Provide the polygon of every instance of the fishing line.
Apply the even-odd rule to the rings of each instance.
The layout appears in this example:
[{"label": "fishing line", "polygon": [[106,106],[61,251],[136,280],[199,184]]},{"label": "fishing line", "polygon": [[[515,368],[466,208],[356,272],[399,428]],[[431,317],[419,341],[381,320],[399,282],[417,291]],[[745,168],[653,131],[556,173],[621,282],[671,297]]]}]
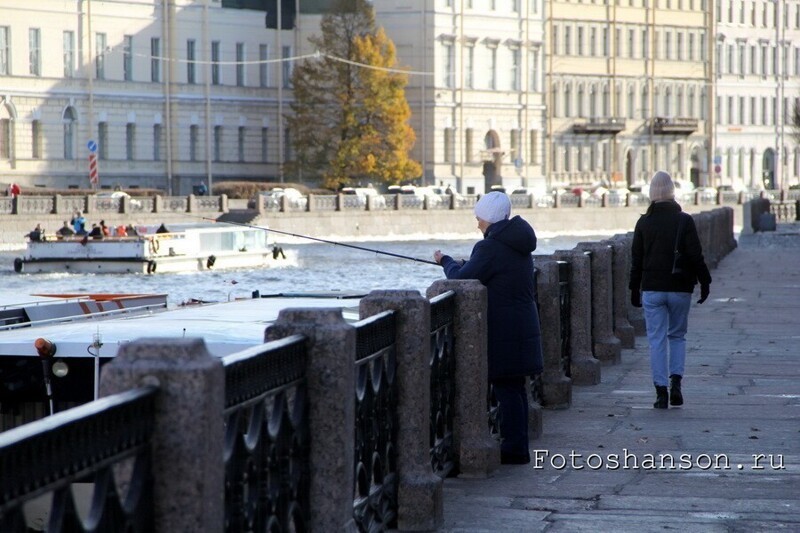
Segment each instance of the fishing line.
[{"label": "fishing line", "polygon": [[219,221],[215,219],[207,217],[196,216],[185,214],[187,217],[196,218],[217,223],[227,224],[255,229],[293,237],[305,239],[328,244],[355,249],[412,261],[439,266],[439,264],[434,261],[422,259],[404,255],[386,251],[369,248],[352,244],[344,243],[310,236],[248,224],[230,221]]}]

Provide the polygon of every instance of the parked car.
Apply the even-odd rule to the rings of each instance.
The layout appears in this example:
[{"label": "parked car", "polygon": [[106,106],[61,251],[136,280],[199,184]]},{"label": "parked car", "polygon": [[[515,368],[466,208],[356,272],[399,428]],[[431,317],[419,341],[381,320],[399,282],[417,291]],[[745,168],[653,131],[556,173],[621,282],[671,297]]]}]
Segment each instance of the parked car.
[{"label": "parked car", "polygon": [[124,198],[130,198],[130,205],[135,208],[142,208],[142,203],[140,200],[132,198],[127,192],[121,191],[101,191],[95,194],[96,198],[102,200],[111,200],[117,205],[124,201]]},{"label": "parked car", "polygon": [[287,198],[287,203],[288,207],[298,209],[306,209],[308,202],[308,198],[297,189],[290,187],[284,188],[276,187],[267,191],[261,191],[255,198],[248,203],[248,208],[254,208],[257,206],[256,201],[261,201],[266,209],[277,210],[281,209],[281,203],[284,196]]}]

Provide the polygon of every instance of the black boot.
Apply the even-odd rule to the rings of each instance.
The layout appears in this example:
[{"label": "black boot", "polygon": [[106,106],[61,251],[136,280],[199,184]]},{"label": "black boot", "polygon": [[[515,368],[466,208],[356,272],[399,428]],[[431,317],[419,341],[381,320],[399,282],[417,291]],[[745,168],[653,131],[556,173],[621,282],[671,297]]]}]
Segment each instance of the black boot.
[{"label": "black boot", "polygon": [[663,409],[668,409],[668,395],[667,386],[662,386],[656,385],[657,398],[653,405],[654,408]]},{"label": "black boot", "polygon": [[681,384],[682,376],[678,375],[671,375],[670,378],[671,383],[670,392],[670,405],[675,406],[680,406],[684,404],[681,389]]}]

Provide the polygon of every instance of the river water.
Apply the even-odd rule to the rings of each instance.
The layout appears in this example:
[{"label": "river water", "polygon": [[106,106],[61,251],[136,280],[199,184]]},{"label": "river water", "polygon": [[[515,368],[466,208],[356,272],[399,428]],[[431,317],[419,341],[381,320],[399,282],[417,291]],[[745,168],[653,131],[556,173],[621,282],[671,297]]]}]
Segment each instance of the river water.
[{"label": "river water", "polygon": [[[225,270],[178,274],[18,274],[13,271],[13,259],[24,254],[24,250],[0,250],[0,304],[27,301],[32,294],[55,293],[167,293],[169,308],[190,300],[223,301],[251,296],[253,290],[265,294],[344,291],[363,293],[379,289],[409,289],[424,292],[431,283],[443,277],[441,267],[345,247],[319,243],[297,242],[282,244],[289,259],[270,268]],[[439,249],[456,258],[467,258],[479,235],[476,229],[476,239],[446,237],[424,240],[352,242],[353,245],[431,261],[434,250]],[[540,235],[536,253],[546,254],[572,248],[579,242],[600,240],[609,236]]]}]

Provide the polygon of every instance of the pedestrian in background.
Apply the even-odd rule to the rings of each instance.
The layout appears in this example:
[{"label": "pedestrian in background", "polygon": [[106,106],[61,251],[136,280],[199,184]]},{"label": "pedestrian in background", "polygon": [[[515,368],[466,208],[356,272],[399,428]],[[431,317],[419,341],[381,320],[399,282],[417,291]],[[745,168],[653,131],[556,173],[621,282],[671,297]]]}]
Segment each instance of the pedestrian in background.
[{"label": "pedestrian in background", "polygon": [[500,192],[490,192],[480,198],[473,210],[484,238],[475,245],[468,261],[458,261],[436,249],[434,260],[441,265],[448,279],[478,279],[488,290],[488,376],[499,405],[499,421],[501,440],[501,464],[526,464],[530,462],[528,434],[528,403],[526,377],[542,373],[543,365],[540,325],[535,299],[535,280],[532,253],[536,248],[537,239],[532,226],[518,215],[510,219],[511,204],[507,194]]},{"label": "pedestrian in background", "polygon": [[[685,364],[686,346],[685,336],[688,328],[688,318],[694,286],[699,282],[701,288],[699,305],[708,299],[712,279],[703,256],[702,248],[693,218],[683,211],[674,198],[675,185],[667,172],[657,171],[651,180],[649,194],[651,202],[646,212],[636,223],[632,244],[632,258],[630,276],[631,305],[643,307],[649,347],[652,377],[656,390],[655,408],[667,409],[668,405],[679,406],[684,403],[681,387]],[[680,258],[676,265],[676,253]]]}]

